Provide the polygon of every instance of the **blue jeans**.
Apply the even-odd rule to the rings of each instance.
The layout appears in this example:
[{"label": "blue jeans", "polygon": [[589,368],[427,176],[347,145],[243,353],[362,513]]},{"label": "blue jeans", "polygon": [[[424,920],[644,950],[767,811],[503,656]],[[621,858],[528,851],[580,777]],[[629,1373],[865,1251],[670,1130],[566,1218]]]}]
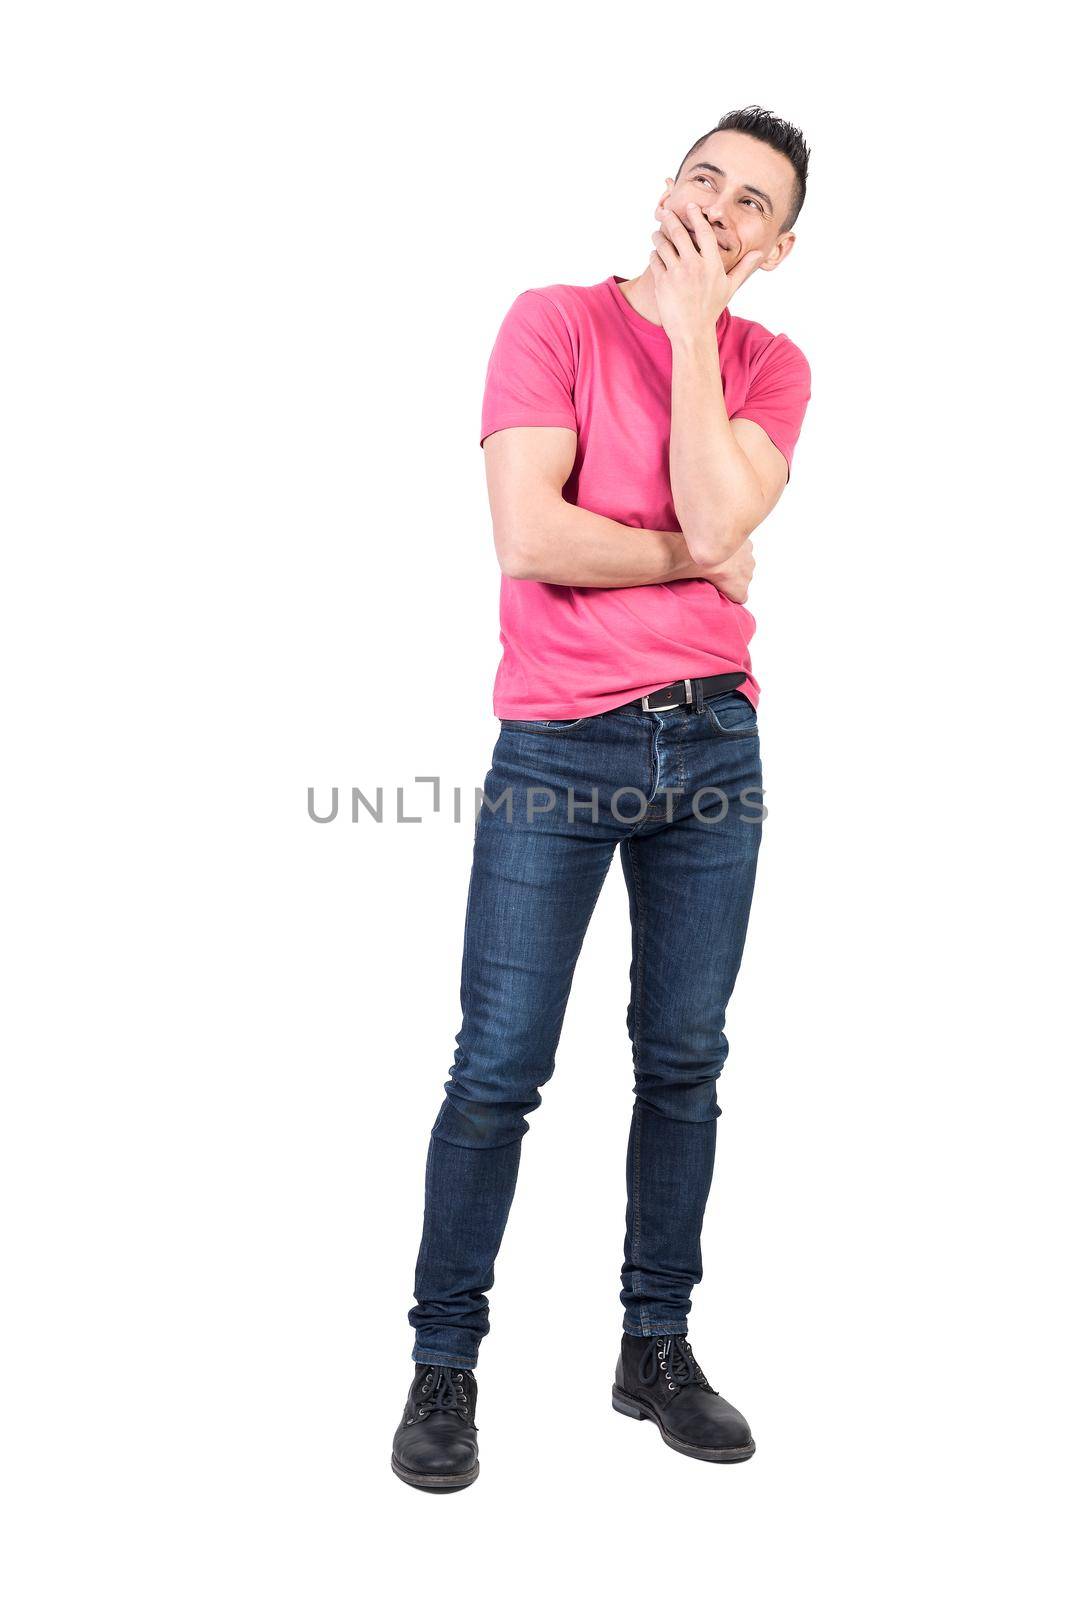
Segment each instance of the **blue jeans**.
[{"label": "blue jeans", "polygon": [[426,1168],[424,1221],[409,1322],[416,1331],[413,1360],[472,1368],[489,1325],[487,1296],[515,1190],[527,1116],[541,1104],[540,1088],[551,1076],[576,963],[596,901],[619,845],[633,931],[628,1016],[634,1074],[622,1283],[623,1331],[636,1335],[686,1333],[691,1291],[702,1275],[700,1239],[716,1145],[717,1082],[726,1058],[725,1010],[736,980],[746,936],[764,813],[757,716],[749,701],[733,690],[693,707],[654,712],[623,708],[571,721],[502,721],[476,822],[461,971],[462,1024],[442,1106],[432,1128]]}]

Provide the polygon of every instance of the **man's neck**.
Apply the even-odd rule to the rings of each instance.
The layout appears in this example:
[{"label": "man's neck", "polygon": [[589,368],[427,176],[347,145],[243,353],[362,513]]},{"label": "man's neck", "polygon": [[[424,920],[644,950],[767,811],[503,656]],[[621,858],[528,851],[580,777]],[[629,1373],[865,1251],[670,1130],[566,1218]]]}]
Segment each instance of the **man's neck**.
[{"label": "man's neck", "polygon": [[650,268],[646,268],[644,272],[637,278],[623,282],[618,285],[620,291],[637,313],[659,327],[663,324],[658,311]]}]

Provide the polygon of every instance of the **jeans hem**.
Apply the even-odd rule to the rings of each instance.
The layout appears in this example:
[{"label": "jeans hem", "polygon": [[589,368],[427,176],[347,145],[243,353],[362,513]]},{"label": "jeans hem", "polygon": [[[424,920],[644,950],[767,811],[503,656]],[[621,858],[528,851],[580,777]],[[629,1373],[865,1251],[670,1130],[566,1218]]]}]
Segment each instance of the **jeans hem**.
[{"label": "jeans hem", "polygon": [[430,1351],[417,1344],[412,1353],[413,1362],[435,1365],[449,1366],[473,1371],[477,1363],[477,1356],[461,1356],[450,1352]]},{"label": "jeans hem", "polygon": [[647,1337],[688,1334],[688,1326],[685,1322],[665,1324],[656,1321],[653,1326],[645,1327],[636,1327],[623,1320],[623,1332],[634,1337]]}]

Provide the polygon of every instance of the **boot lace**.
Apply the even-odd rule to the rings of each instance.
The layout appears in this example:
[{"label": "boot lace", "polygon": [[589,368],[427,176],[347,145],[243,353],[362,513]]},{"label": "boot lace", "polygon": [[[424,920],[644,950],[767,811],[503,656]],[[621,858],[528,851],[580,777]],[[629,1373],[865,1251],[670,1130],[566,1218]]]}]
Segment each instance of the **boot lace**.
[{"label": "boot lace", "polygon": [[665,1374],[669,1390],[674,1391],[691,1384],[701,1388],[712,1394],[717,1394],[705,1376],[694,1356],[689,1342],[684,1336],[656,1336],[649,1344],[644,1352],[639,1370],[639,1379],[643,1385],[650,1386],[656,1379],[658,1366]]},{"label": "boot lace", "polygon": [[465,1379],[471,1375],[467,1369],[453,1369],[446,1366],[435,1365],[429,1367],[420,1386],[417,1403],[417,1417],[410,1419],[410,1423],[426,1417],[430,1411],[454,1411],[464,1416],[469,1414],[468,1395],[464,1387]]}]

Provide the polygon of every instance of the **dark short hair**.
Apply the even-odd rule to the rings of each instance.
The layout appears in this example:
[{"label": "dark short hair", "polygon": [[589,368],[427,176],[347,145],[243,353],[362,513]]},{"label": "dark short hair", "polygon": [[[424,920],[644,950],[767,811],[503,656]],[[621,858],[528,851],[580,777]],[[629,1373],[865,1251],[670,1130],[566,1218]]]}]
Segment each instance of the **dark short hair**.
[{"label": "dark short hair", "polygon": [[697,140],[684,157],[676,175],[676,181],[693,153],[715,132],[729,130],[740,131],[762,141],[786,156],[794,168],[795,178],[787,217],[779,232],[788,232],[794,225],[805,199],[810,151],[799,128],[756,105],[750,105],[724,115],[714,128]]}]

